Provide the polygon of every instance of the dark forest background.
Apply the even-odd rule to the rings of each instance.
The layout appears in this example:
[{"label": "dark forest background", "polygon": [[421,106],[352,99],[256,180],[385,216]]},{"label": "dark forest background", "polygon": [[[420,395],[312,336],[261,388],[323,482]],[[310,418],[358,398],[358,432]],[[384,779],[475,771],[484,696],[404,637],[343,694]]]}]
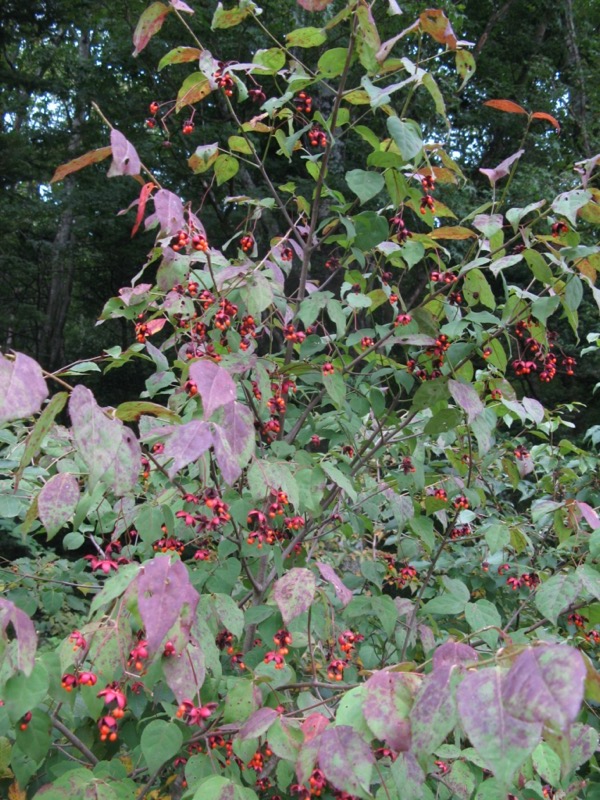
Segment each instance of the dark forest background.
[{"label": "dark forest background", "polygon": [[[188,112],[169,118],[168,129],[146,127],[149,103],[173,99],[190,65],[172,65],[157,73],[156,64],[172,47],[186,43],[182,29],[171,20],[136,59],[132,54],[132,33],[147,0],[46,0],[38,3],[6,0],[0,5],[0,295],[0,349],[27,352],[51,372],[78,360],[101,355],[104,348],[118,344],[125,349],[133,340],[133,327],[126,322],[95,325],[104,303],[137,274],[152,244],[153,232],[130,236],[134,213],[116,215],[132,203],[140,189],[131,181],[104,179],[108,161],[50,186],[55,167],[88,150],[108,144],[107,127],[92,109],[92,101],[134,143],[143,159],[169,187],[197,205],[212,242],[218,245],[239,231],[241,220],[234,204],[223,202],[226,195],[262,194],[253,177],[243,167],[235,178],[218,191],[205,175],[193,175],[186,162],[197,146],[222,139],[225,116],[217,98],[209,98],[196,110],[194,134],[185,137],[180,130]],[[449,62],[447,85],[440,86],[447,100],[450,132],[424,92],[410,108],[431,140],[446,141],[446,150],[457,156],[475,188],[453,189],[449,203],[458,213],[472,209],[489,198],[489,184],[478,168],[495,166],[519,148],[524,118],[482,107],[487,98],[509,98],[530,110],[550,112],[562,123],[560,136],[543,123],[534,127],[510,193],[510,206],[524,205],[532,198],[549,197],[573,185],[572,164],[600,151],[600,3],[590,0],[465,0],[461,2],[437,2],[446,13],[459,37],[472,42],[478,71],[459,94],[454,69]],[[222,50],[245,62],[260,33],[251,21],[231,30],[210,30],[216,1],[198,4],[190,25],[217,59]],[[595,355],[582,358],[574,378],[562,377],[544,390],[546,402],[590,401],[600,365]],[[266,0],[263,16],[277,37],[278,20],[288,28],[294,16],[298,27],[317,24],[336,13],[335,2],[323,14],[309,15],[292,0]],[[101,399],[115,404],[139,386],[142,376],[139,365],[102,376]],[[373,9],[382,33],[391,36],[410,24],[426,4],[401,1],[402,16],[388,16],[388,2],[376,2]],[[346,139],[331,167],[345,174],[361,146],[359,137]],[[585,331],[593,331],[599,314],[592,298],[586,295],[579,311]],[[575,421],[580,432],[600,422],[600,411],[591,407]],[[286,173],[273,166],[273,181],[302,180],[292,164]],[[557,322],[564,348],[577,345],[566,322]],[[271,237],[269,217],[263,216],[256,234]],[[335,28],[326,46],[335,47]],[[537,383],[527,394],[541,391]],[[405,48],[415,47],[407,37]]]}]

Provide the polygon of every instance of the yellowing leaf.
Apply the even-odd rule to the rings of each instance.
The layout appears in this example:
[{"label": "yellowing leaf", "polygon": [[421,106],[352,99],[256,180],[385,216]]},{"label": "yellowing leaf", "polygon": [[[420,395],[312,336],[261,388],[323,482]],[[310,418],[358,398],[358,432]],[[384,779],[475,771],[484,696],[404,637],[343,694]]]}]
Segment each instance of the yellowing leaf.
[{"label": "yellowing leaf", "polygon": [[55,172],[50,182],[51,183],[63,180],[67,176],[72,173],[84,168],[91,164],[97,163],[107,158],[112,152],[112,148],[108,146],[91,151],[68,162],[56,168]]},{"label": "yellowing leaf", "polygon": [[435,239],[440,239],[459,240],[471,238],[476,238],[476,233],[470,229],[459,226],[444,226],[435,229],[428,234],[429,237]]},{"label": "yellowing leaf", "polygon": [[9,786],[8,791],[8,800],[27,800],[26,791],[21,789],[16,781]]}]

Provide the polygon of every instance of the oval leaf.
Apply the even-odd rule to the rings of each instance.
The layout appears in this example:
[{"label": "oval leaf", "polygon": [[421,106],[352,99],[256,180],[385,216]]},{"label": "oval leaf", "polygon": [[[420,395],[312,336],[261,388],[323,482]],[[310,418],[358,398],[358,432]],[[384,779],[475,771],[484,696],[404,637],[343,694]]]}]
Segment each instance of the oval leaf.
[{"label": "oval leaf", "polygon": [[0,423],[26,418],[38,412],[48,395],[48,389],[39,364],[31,358],[21,353],[17,353],[14,359],[9,359],[0,354]]},{"label": "oval leaf", "polygon": [[48,532],[49,536],[53,534],[67,522],[75,511],[80,495],[78,481],[71,473],[58,473],[50,478],[43,487],[38,497],[38,509],[40,520]]},{"label": "oval leaf", "polygon": [[533,119],[541,119],[550,122],[557,131],[557,133],[560,133],[561,127],[559,123],[556,118],[549,114],[545,112],[535,112],[531,115]]},{"label": "oval leaf", "polygon": [[286,625],[297,616],[308,610],[314,598],[316,587],[315,577],[309,569],[303,568],[292,568],[283,577],[276,581],[273,590],[273,597],[278,606]]},{"label": "oval leaf", "polygon": [[171,11],[169,7],[160,2],[154,2],[144,10],[138,22],[133,35],[134,51],[133,55],[136,56],[145,48],[150,40],[161,28],[167,15]]},{"label": "oval leaf", "polygon": [[108,146],[91,151],[56,168],[53,176],[49,182],[52,183],[63,180],[66,176],[84,168],[91,164],[98,163],[112,154],[112,147]]},{"label": "oval leaf", "polygon": [[486,106],[509,113],[527,114],[527,111],[523,107],[512,101],[503,99],[494,99],[483,102]]},{"label": "oval leaf", "polygon": [[154,773],[168,760],[177,754],[183,743],[183,734],[174,722],[167,722],[163,720],[153,720],[143,730],[140,741],[142,753],[146,761],[150,774]]},{"label": "oval leaf", "polygon": [[350,726],[340,726],[326,729],[321,735],[318,758],[319,764],[327,779],[340,791],[361,797],[370,797],[369,793],[374,757],[368,744]]}]

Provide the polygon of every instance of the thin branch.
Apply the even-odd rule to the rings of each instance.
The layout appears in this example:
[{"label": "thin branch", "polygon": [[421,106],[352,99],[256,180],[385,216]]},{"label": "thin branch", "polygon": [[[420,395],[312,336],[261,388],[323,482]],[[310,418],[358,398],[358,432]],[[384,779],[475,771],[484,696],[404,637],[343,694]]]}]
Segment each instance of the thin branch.
[{"label": "thin branch", "polygon": [[77,736],[55,716],[51,715],[51,719],[52,725],[82,753],[94,767],[100,761]]}]

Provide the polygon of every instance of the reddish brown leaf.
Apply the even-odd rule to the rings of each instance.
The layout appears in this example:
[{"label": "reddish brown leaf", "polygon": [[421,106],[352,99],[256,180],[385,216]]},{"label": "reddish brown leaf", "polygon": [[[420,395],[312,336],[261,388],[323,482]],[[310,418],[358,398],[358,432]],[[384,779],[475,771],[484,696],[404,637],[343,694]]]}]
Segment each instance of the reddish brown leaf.
[{"label": "reddish brown leaf", "polygon": [[131,234],[132,238],[138,230],[143,219],[148,198],[156,187],[152,181],[143,185],[138,203],[138,208],[135,222]]},{"label": "reddish brown leaf", "polygon": [[456,49],[458,40],[447,17],[444,12],[438,9],[428,9],[420,14],[420,22],[422,30],[430,35],[436,41],[447,46],[451,49]]},{"label": "reddish brown leaf", "polygon": [[334,0],[297,0],[298,4],[306,10],[311,12],[320,11],[324,10]]},{"label": "reddish brown leaf", "polygon": [[160,2],[155,2],[148,6],[145,10],[138,21],[133,37],[133,41],[135,49],[133,55],[136,56],[145,48],[150,40],[161,28],[167,15],[170,11],[169,7]]},{"label": "reddish brown leaf", "polygon": [[55,171],[50,183],[60,181],[70,174],[86,167],[91,164],[97,163],[107,158],[112,152],[112,147],[106,146],[89,152],[58,167]]},{"label": "reddish brown leaf", "polygon": [[527,111],[521,106],[509,100],[501,99],[494,99],[483,102],[485,105],[495,109],[509,113],[527,114]]},{"label": "reddish brown leaf", "polygon": [[534,112],[532,115],[532,119],[541,119],[550,122],[557,131],[557,133],[560,133],[561,128],[559,123],[556,118],[549,114],[545,112]]}]

